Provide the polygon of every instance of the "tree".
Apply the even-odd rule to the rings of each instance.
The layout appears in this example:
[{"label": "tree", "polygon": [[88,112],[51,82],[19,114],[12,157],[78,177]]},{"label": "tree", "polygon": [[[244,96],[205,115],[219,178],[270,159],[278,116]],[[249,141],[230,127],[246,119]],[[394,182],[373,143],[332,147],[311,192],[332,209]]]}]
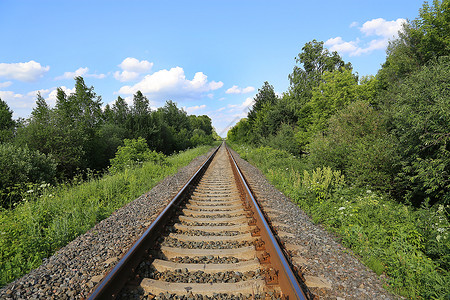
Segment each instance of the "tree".
[{"label": "tree", "polygon": [[[358,85],[357,77],[352,74],[351,70],[343,69],[331,72],[327,71],[323,73],[321,81],[318,86],[312,88],[312,97],[302,108],[302,118],[299,118],[298,127],[298,132],[296,133],[297,141],[302,149],[304,150],[313,137],[319,132],[324,132],[328,126],[328,121],[330,117],[340,110],[358,99],[360,92],[364,98],[370,98],[370,92]],[[365,81],[366,84],[371,81]]]},{"label": "tree", "polygon": [[[127,103],[125,101],[122,97],[118,96],[117,100],[114,103],[112,107],[114,123],[117,125],[121,126],[125,126],[129,118],[130,114],[130,110]],[[141,104],[136,105],[139,107],[140,105]]]},{"label": "tree", "polygon": [[302,64],[303,67],[295,65],[293,71],[289,76],[290,84],[290,91],[296,99],[296,100],[301,102],[307,100],[311,95],[312,88],[316,86],[320,83],[322,75],[325,71],[331,72],[337,70],[345,69],[350,70],[352,69],[351,63],[345,63],[335,50],[331,53],[323,47],[324,43],[323,41],[318,42],[315,38],[313,41],[306,43],[301,52],[295,59],[297,64]]},{"label": "tree", "polygon": [[248,119],[251,124],[254,120],[255,120],[258,113],[260,111],[266,106],[270,106],[274,104],[275,104],[278,99],[274,91],[274,89],[272,85],[270,85],[266,80],[263,85],[258,91],[254,99],[254,103],[248,114]]},{"label": "tree", "polygon": [[339,111],[327,120],[328,126],[324,133],[318,132],[312,139],[308,146],[309,152],[308,160],[311,168],[327,166],[343,172],[350,182],[358,186],[366,186],[385,191],[392,190],[398,158],[395,149],[396,139],[390,138],[384,117],[366,101],[357,100]]},{"label": "tree", "polygon": [[386,61],[378,73],[379,87],[382,90],[390,90],[386,97],[389,102],[390,94],[396,94],[396,87],[408,76],[423,66],[429,61],[438,57],[450,55],[450,40],[449,36],[450,28],[450,1],[446,0],[440,1],[434,0],[432,6],[426,1],[420,10],[419,17],[408,23],[404,24],[402,29],[399,33],[399,37],[395,40],[390,42],[388,48]]},{"label": "tree", "polygon": [[4,101],[0,98],[0,143],[3,143],[12,140],[14,127],[15,127],[15,123],[12,117],[13,112],[10,109],[6,102]]},{"label": "tree", "polygon": [[399,86],[399,93],[392,106],[392,117],[393,133],[399,141],[397,145],[401,161],[402,170],[398,175],[398,189],[406,194],[406,199],[417,205],[425,201],[433,203],[439,202],[445,204],[450,204],[450,89],[450,57],[443,57],[434,60],[406,79],[404,83]]}]

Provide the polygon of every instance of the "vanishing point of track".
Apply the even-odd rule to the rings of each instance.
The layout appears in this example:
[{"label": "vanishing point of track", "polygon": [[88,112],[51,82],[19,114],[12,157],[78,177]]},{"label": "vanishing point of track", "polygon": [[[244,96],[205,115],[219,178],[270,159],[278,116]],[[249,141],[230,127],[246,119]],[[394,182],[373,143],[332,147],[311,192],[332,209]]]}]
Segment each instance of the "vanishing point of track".
[{"label": "vanishing point of track", "polygon": [[97,286],[89,299],[108,299],[112,298],[137,299],[271,299],[306,299],[302,290],[264,216],[226,145],[222,144],[205,162],[193,176],[157,217],[141,237]]}]

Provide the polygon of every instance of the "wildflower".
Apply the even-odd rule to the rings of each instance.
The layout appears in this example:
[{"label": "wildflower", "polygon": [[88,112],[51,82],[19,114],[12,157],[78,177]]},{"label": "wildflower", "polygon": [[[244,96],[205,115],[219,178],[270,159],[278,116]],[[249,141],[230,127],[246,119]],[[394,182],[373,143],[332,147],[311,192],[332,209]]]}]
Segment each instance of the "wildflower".
[{"label": "wildflower", "polygon": [[338,210],[340,211],[346,209],[345,207],[340,207]]}]

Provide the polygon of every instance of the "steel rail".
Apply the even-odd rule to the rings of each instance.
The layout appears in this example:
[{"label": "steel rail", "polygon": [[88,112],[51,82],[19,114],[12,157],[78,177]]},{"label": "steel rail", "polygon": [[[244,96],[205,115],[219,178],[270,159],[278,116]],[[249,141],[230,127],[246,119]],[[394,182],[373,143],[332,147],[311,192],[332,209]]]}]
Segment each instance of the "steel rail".
[{"label": "steel rail", "polygon": [[289,299],[307,299],[302,289],[299,284],[295,275],[291,269],[289,264],[270,227],[257,201],[253,196],[248,184],[227,145],[226,147],[227,151],[232,162],[232,166],[243,189],[244,195],[248,201],[256,217],[256,222],[261,231],[261,237],[265,244],[266,250],[270,255],[270,262],[273,268],[278,271],[278,283],[284,296],[285,296]]},{"label": "steel rail", "polygon": [[162,227],[170,218],[176,207],[188,190],[189,186],[202,175],[210,163],[220,147],[219,145],[215,150],[198,169],[195,173],[186,183],[172,199],[170,202],[145,231],[143,235],[139,238],[111,271],[102,279],[88,299],[90,300],[99,299],[108,299],[115,298],[116,295],[127,281],[129,277],[140,262],[142,257],[147,253],[147,249],[153,245],[157,237],[156,234],[159,234]]}]

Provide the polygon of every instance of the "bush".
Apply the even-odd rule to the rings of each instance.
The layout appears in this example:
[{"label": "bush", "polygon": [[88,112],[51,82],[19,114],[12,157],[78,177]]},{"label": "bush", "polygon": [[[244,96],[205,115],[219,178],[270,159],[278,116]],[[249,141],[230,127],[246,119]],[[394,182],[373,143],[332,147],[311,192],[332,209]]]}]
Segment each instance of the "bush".
[{"label": "bush", "polygon": [[397,146],[400,157],[401,170],[398,174],[396,187],[406,195],[406,199],[418,206],[424,202],[450,204],[450,80],[450,57],[442,57],[438,60],[434,61],[410,76],[399,88],[399,92],[395,102],[392,107],[392,117],[393,131],[398,140]]},{"label": "bush", "polygon": [[384,120],[379,111],[372,108],[369,103],[362,101],[357,101],[340,111],[329,120],[329,128],[325,134],[318,134],[309,146],[309,162],[312,168],[327,166],[342,171],[352,184],[363,187],[367,186],[385,191],[392,189],[392,185],[395,177],[396,169],[397,156],[395,152],[395,141],[388,133]]},{"label": "bush", "polygon": [[296,133],[293,127],[289,124],[283,123],[275,135],[270,136],[263,141],[263,144],[267,145],[274,148],[279,149],[285,150],[295,155],[300,155],[300,146],[297,142],[295,135]]},{"label": "bush", "polygon": [[23,195],[26,191],[33,190],[31,186],[47,183],[54,183],[56,172],[56,163],[51,157],[37,151],[33,151],[27,148],[18,147],[11,144],[0,144],[0,195],[1,207],[9,206],[21,200]]},{"label": "bush", "polygon": [[137,139],[124,139],[124,146],[119,146],[115,156],[111,161],[111,165],[110,170],[113,173],[124,170],[126,168],[134,167],[140,165],[144,162],[150,161],[158,164],[162,164],[166,163],[166,157],[164,154],[153,151],[150,150],[145,139],[141,137]]}]

